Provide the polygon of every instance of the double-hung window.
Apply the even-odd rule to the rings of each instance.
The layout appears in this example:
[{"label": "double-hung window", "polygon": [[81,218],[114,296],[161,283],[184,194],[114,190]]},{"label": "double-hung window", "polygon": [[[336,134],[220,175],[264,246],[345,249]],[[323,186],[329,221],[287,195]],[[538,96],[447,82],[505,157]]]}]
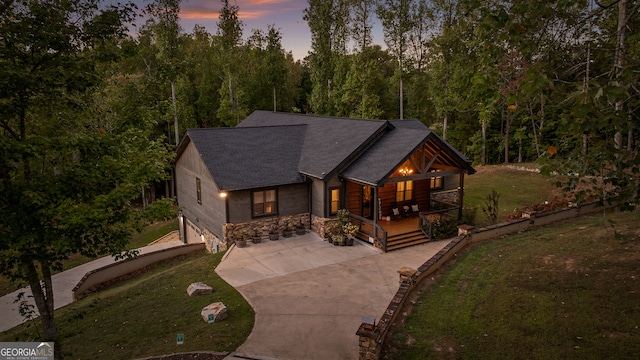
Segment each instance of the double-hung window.
[{"label": "double-hung window", "polygon": [[412,201],[413,197],[413,183],[412,179],[407,181],[403,181],[396,184],[396,202]]},{"label": "double-hung window", "polygon": [[252,213],[254,217],[269,215],[273,215],[277,213],[276,189],[267,189],[269,190],[252,191]]},{"label": "double-hung window", "polygon": [[[434,177],[430,179],[430,188],[433,190],[439,190],[444,189],[444,178],[441,176],[437,177]],[[432,172],[436,172],[438,171],[434,171]]]}]

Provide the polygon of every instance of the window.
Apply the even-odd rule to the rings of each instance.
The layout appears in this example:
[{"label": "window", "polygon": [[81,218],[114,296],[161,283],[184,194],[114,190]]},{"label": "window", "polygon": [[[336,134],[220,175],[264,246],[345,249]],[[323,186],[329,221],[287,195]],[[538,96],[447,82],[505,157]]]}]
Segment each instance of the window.
[{"label": "window", "polygon": [[331,195],[330,202],[330,207],[331,205],[330,213],[332,214],[336,214],[340,208],[340,189],[338,188],[333,188],[329,190]]},{"label": "window", "polygon": [[414,181],[410,180],[408,181],[398,182],[396,185],[396,202],[398,202],[409,201],[413,199],[413,182]]},{"label": "window", "polygon": [[275,189],[256,191],[252,192],[252,199],[253,215],[254,217],[258,216],[271,215],[276,214],[277,210],[276,193]]},{"label": "window", "polygon": [[[433,190],[437,190],[444,189],[444,178],[441,176],[437,177],[434,177],[430,179],[430,188]],[[436,172],[438,171],[434,171],[432,172]]]},{"label": "window", "polygon": [[198,178],[196,178],[197,197],[197,199],[198,204],[201,204],[202,202],[201,182],[202,181]]}]

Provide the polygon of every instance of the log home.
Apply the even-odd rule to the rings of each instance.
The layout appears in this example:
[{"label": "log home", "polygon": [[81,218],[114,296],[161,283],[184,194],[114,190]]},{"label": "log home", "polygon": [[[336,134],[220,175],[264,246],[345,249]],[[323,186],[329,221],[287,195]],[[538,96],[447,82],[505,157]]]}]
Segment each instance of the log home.
[{"label": "log home", "polygon": [[359,226],[358,238],[371,243],[384,251],[428,241],[420,226],[430,213],[459,217],[462,211],[464,176],[476,172],[467,158],[417,120],[371,120],[260,111],[256,111],[234,128],[189,129],[178,146],[175,167],[178,200],[181,208],[180,219],[181,237],[186,242],[206,242],[212,251],[223,250],[249,232],[265,238],[275,223],[280,230],[293,224],[303,224],[308,231],[314,231],[323,236],[326,223],[334,220],[338,209],[349,209],[352,222]]}]

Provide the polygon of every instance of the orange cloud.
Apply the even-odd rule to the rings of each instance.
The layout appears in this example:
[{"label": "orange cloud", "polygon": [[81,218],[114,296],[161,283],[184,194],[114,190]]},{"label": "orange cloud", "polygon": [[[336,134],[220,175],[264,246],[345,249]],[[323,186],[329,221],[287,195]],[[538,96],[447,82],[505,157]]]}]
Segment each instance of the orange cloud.
[{"label": "orange cloud", "polygon": [[247,11],[239,10],[238,15],[239,19],[252,19],[259,18],[266,15],[271,13],[272,11],[263,10]]},{"label": "orange cloud", "polygon": [[[180,11],[180,17],[184,19],[219,19],[219,12],[201,11]],[[248,19],[256,19],[271,13],[271,11],[262,10],[252,11],[243,11],[241,9],[238,13],[239,20]]]},{"label": "orange cloud", "polygon": [[[239,0],[238,3],[239,10],[238,15],[241,20],[248,19],[255,19],[267,16],[276,12],[291,11],[292,5],[296,11],[297,7],[293,5],[297,1],[285,0]],[[179,16],[184,19],[218,19],[220,11],[220,5],[196,0],[194,1],[188,1],[183,5]],[[287,4],[285,9],[283,6],[273,6],[280,4]]]},{"label": "orange cloud", "polygon": [[217,19],[219,16],[219,12],[201,11],[181,11],[180,13],[180,17],[184,19]]}]

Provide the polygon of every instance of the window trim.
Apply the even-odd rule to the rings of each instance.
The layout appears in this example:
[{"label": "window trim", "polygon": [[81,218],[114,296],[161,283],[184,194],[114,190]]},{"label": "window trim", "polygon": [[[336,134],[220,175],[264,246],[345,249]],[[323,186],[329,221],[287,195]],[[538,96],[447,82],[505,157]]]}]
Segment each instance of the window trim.
[{"label": "window trim", "polygon": [[201,182],[200,178],[196,177],[196,196],[198,204],[202,204],[202,191]]},{"label": "window trim", "polygon": [[[256,190],[252,190],[250,195],[251,205],[251,218],[259,218],[264,217],[273,216],[278,214],[278,193],[277,188],[266,188],[264,189]],[[268,191],[274,191],[274,211],[268,213],[266,212],[267,196],[266,197]],[[261,203],[264,211],[260,214],[256,214],[255,209],[256,211],[255,194],[258,193],[263,193],[263,202]]]}]

